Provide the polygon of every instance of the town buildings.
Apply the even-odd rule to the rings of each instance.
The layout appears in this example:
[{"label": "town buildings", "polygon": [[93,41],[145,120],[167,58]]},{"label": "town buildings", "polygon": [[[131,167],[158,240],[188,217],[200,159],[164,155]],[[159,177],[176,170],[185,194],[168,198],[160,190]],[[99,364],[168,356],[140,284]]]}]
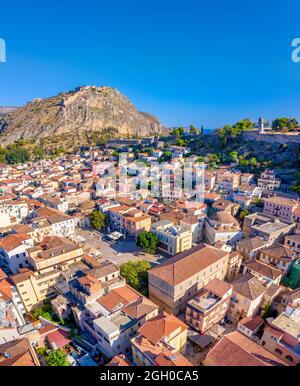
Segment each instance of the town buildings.
[{"label": "town buildings", "polygon": [[277,217],[281,219],[291,221],[293,218],[293,214],[299,207],[299,201],[282,197],[277,196],[273,196],[273,197],[268,198],[265,200],[264,207],[264,213],[270,215]]},{"label": "town buildings", "polygon": [[258,179],[258,187],[266,191],[271,191],[271,192],[279,189],[281,184],[281,183],[280,179],[276,178],[274,171],[270,170],[267,170],[261,174],[261,178]]},{"label": "town buildings", "polygon": [[266,349],[288,364],[294,366],[299,366],[300,360],[300,301],[299,298],[288,304],[285,311],[281,313],[278,317],[270,321],[265,329],[260,344]]},{"label": "town buildings", "polygon": [[262,303],[264,295],[267,291],[266,287],[258,278],[247,272],[246,274],[238,278],[231,282],[231,284],[233,287],[233,294],[231,300],[230,307],[228,313],[228,317],[232,320],[237,322],[246,317],[250,317],[254,316],[258,313]]},{"label": "town buildings", "polygon": [[[196,189],[186,192],[177,180],[178,175],[183,174],[185,163],[198,162],[198,155],[187,156],[185,148],[167,145],[173,152],[163,166],[155,166],[156,181],[151,181],[145,162],[164,159],[166,149],[156,147],[159,141],[145,140],[115,140],[113,146],[88,150],[84,154],[68,155],[23,166],[0,166],[0,280],[0,345],[9,351],[11,358],[0,358],[0,364],[40,364],[34,356],[36,348],[51,350],[82,344],[89,352],[88,358],[82,357],[78,363],[98,364],[112,366],[167,366],[216,365],[220,366],[253,365],[299,365],[299,284],[300,221],[299,202],[294,194],[281,194],[282,185],[276,173],[265,172],[257,182],[256,174],[240,172],[237,164],[225,165],[204,171],[203,165],[190,166],[186,182]],[[132,288],[135,279],[121,276],[123,262],[149,261],[153,268],[136,276],[139,285]],[[135,245],[139,234],[145,231],[154,233],[160,241],[154,254]],[[104,230],[92,229],[90,214],[95,211],[105,214]],[[58,324],[42,319],[36,320],[35,311],[46,307]],[[127,164],[118,166],[115,152],[130,151]],[[75,318],[77,337],[69,335],[69,322]],[[197,187],[197,172],[202,169],[203,185]],[[251,213],[243,219],[240,212],[246,209]],[[148,275],[148,291],[141,284]],[[144,141],[151,149],[144,148]]]},{"label": "town buildings", "polygon": [[242,239],[243,235],[239,224],[237,220],[230,214],[224,211],[220,212],[216,212],[211,218],[208,218],[205,224],[205,237],[207,241],[211,244],[218,242],[222,242],[227,243],[231,245],[235,245],[238,241]]},{"label": "town buildings", "polygon": [[223,280],[227,272],[229,253],[205,244],[201,244],[190,250],[168,260],[157,267],[151,269],[148,274],[150,299],[160,306],[165,311],[176,315],[180,312],[185,310],[186,303],[203,288],[213,280],[217,278]]},{"label": "town buildings", "polygon": [[185,320],[189,325],[202,334],[223,319],[224,319],[229,307],[232,291],[232,286],[218,279],[214,279],[207,285],[192,299],[187,303]]},{"label": "town buildings", "polygon": [[30,268],[18,270],[20,271],[11,277],[13,282],[16,287],[22,302],[27,312],[31,311],[33,307],[53,294],[54,286],[60,278],[64,271],[67,271],[74,263],[78,262],[82,259],[83,253],[82,247],[75,244],[68,239],[56,237],[50,237],[43,240],[41,244],[35,247],[30,250],[28,260]]},{"label": "town buildings", "polygon": [[244,366],[284,366],[286,363],[265,349],[261,346],[239,332],[234,332],[227,335],[218,342],[207,355],[204,361],[204,365],[209,366]]},{"label": "town buildings", "polygon": [[190,249],[192,246],[192,232],[184,229],[178,226],[174,226],[174,224],[167,220],[157,222],[152,225],[152,232],[158,237],[159,243],[159,248],[164,252],[172,256],[174,256],[180,253]]},{"label": "town buildings", "polygon": [[138,335],[131,340],[132,348],[133,362],[139,366],[191,366],[191,364],[180,352],[185,346],[187,338],[187,326],[177,318],[164,312],[162,312],[154,318],[146,322],[138,331]]}]

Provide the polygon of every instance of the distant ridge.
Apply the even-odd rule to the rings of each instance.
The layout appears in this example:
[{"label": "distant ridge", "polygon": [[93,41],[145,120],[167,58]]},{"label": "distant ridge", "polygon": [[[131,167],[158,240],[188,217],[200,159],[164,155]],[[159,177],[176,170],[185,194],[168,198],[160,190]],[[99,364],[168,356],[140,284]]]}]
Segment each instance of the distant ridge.
[{"label": "distant ridge", "polygon": [[12,106],[0,106],[0,114],[5,114],[10,113],[18,109],[18,107]]}]

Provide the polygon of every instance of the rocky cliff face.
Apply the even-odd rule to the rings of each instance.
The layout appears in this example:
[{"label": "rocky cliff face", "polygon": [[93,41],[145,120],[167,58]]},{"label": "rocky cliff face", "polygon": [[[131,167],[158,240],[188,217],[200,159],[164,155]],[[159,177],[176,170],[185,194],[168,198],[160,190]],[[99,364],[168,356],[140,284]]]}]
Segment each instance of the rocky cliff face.
[{"label": "rocky cliff face", "polygon": [[62,93],[57,96],[44,99],[37,99],[20,108],[4,114],[0,118],[0,141],[2,145],[7,145],[19,139],[37,140],[54,137],[69,138],[75,136],[77,139],[84,138],[91,133],[104,133],[113,129],[117,137],[132,137],[136,136],[140,137],[158,134],[163,130],[161,125],[158,120],[149,114],[139,112],[131,102],[118,91],[109,87],[89,87],[81,87],[71,92]]}]

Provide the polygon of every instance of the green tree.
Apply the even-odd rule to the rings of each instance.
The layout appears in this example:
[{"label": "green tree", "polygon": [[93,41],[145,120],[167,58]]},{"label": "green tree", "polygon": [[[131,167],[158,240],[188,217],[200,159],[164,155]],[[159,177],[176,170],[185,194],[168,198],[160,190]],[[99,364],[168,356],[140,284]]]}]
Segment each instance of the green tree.
[{"label": "green tree", "polygon": [[173,136],[180,137],[184,134],[185,131],[183,127],[178,127],[180,128],[176,128],[171,131],[171,135]]},{"label": "green tree", "polygon": [[28,151],[22,147],[21,147],[18,145],[9,148],[6,154],[6,159],[7,163],[12,164],[26,163],[27,162],[30,160],[30,155]]},{"label": "green tree", "polygon": [[254,127],[254,123],[248,118],[241,120],[236,123],[233,127],[233,128],[239,132],[239,133],[243,131],[252,130]]},{"label": "green tree", "polygon": [[0,146],[0,164],[2,163],[6,163],[7,161],[6,157],[7,153],[7,150],[4,148]]},{"label": "green tree", "polygon": [[256,207],[261,208],[265,207],[264,206],[264,203],[262,199],[256,199],[254,203],[256,206]]},{"label": "green tree", "polygon": [[209,162],[208,162],[210,167],[214,169],[218,167],[218,166],[221,162],[219,155],[214,153],[215,154],[209,154],[208,156]]},{"label": "green tree", "polygon": [[196,163],[204,163],[205,161],[205,157],[204,156],[200,156],[196,161]]},{"label": "green tree", "polygon": [[218,137],[219,141],[222,145],[226,146],[228,142],[231,138],[232,136],[233,130],[232,126],[228,125],[226,125],[221,128],[218,129],[217,132]]},{"label": "green tree", "polygon": [[251,157],[253,158],[250,158],[249,163],[252,167],[256,168],[258,166],[258,162],[256,158],[255,157]]},{"label": "green tree", "polygon": [[50,321],[53,321],[52,313],[52,309],[51,304],[49,301],[44,301],[44,303],[42,306],[35,308],[32,312],[32,316],[36,319],[37,319],[38,321],[39,317],[44,317],[42,318],[46,319]]},{"label": "green tree", "polygon": [[59,156],[65,153],[65,149],[61,147],[59,147],[54,150],[54,154],[55,156]]},{"label": "green tree", "polygon": [[47,366],[54,367],[63,367],[70,366],[70,362],[69,364],[67,357],[67,354],[62,351],[61,349],[53,351],[46,357],[46,360]]},{"label": "green tree", "polygon": [[106,215],[100,211],[93,211],[90,215],[90,219],[92,227],[97,230],[102,230],[105,228],[106,224]]},{"label": "green tree", "polygon": [[289,121],[289,129],[292,130],[296,129],[299,125],[297,119],[293,118],[292,117]]},{"label": "green tree", "polygon": [[243,131],[250,130],[254,127],[254,123],[252,122],[247,118],[237,122],[234,126],[226,125],[221,128],[217,129],[217,133],[219,141],[223,146],[227,146],[228,142],[233,140],[239,136]]},{"label": "green tree", "polygon": [[234,162],[238,162],[238,153],[236,152],[231,152],[230,155],[230,159]]},{"label": "green tree", "polygon": [[265,319],[266,319],[272,316],[272,312],[271,303],[269,303],[265,305],[263,311],[262,318]]},{"label": "green tree", "polygon": [[163,161],[167,162],[171,160],[172,156],[172,152],[170,151],[165,151],[163,154],[162,159],[161,157],[161,161]]},{"label": "green tree", "polygon": [[242,210],[239,215],[240,220],[245,220],[243,219],[251,213],[247,210]]},{"label": "green tree", "polygon": [[292,184],[291,190],[294,192],[298,194],[300,194],[300,171],[297,171],[296,174],[295,178],[295,182],[293,186]]},{"label": "green tree", "polygon": [[197,129],[192,125],[190,125],[190,134],[193,135],[197,135]]},{"label": "green tree", "polygon": [[143,232],[141,233],[140,233],[137,239],[137,246],[138,246],[146,250],[146,252],[153,254],[155,253],[158,245],[159,241],[157,236],[151,232]]},{"label": "green tree", "polygon": [[272,129],[276,131],[281,131],[285,132],[290,130],[294,130],[297,126],[298,128],[298,121],[294,118],[289,118],[281,117],[283,118],[278,118],[273,121],[272,124]]},{"label": "green tree", "polygon": [[177,138],[176,143],[176,145],[182,147],[186,146],[186,141],[180,138]]},{"label": "green tree", "polygon": [[148,295],[148,272],[151,268],[151,264],[146,261],[130,261],[121,265],[120,270],[121,276],[125,278],[127,283],[136,290],[146,296]]},{"label": "green tree", "polygon": [[42,147],[43,146],[35,146],[35,147],[33,151],[34,158],[37,160],[45,158],[44,157],[44,151]]}]

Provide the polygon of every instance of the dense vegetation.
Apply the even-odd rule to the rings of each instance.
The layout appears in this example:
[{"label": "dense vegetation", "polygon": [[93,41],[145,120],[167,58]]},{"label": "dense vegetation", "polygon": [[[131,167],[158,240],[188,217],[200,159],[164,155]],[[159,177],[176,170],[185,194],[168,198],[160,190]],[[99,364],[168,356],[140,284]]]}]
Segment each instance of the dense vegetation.
[{"label": "dense vegetation", "polygon": [[151,232],[143,232],[139,234],[137,241],[137,246],[141,247],[142,248],[147,252],[151,254],[155,254],[158,244],[159,241],[156,235]]},{"label": "dense vegetation", "polygon": [[58,350],[52,351],[46,356],[46,360],[47,366],[54,367],[63,367],[70,366],[70,363],[68,362],[67,355],[65,352],[59,349]]},{"label": "dense vegetation", "polygon": [[298,121],[294,118],[276,118],[272,123],[272,129],[276,131],[281,131],[283,132],[292,131],[298,128]]},{"label": "dense vegetation", "polygon": [[[261,142],[245,140],[242,135],[243,132],[254,128],[256,124],[248,119],[244,119],[232,126],[228,125],[216,130],[215,134],[209,135],[205,135],[201,138],[191,141],[189,145],[192,153],[199,156],[198,162],[205,162],[210,168],[214,169],[223,164],[235,163],[242,172],[249,172],[257,174],[268,168],[280,168],[284,169],[293,168],[299,169],[300,146],[296,143],[290,143],[282,144],[275,142]],[[295,125],[297,121],[293,119],[284,119],[284,122],[290,121],[291,127]],[[300,177],[297,183],[294,187],[294,191],[300,191]],[[273,121],[273,127],[278,126],[278,121],[282,123],[282,118]]]},{"label": "dense vegetation", "polygon": [[32,310],[32,315],[35,319],[39,319],[39,317],[43,317],[43,318],[48,320],[52,322],[56,322],[55,321],[53,318],[53,313],[52,309],[51,304],[49,301],[45,301],[42,306],[38,307],[33,311]]},{"label": "dense vegetation", "polygon": [[134,262],[130,261],[121,265],[120,270],[121,275],[125,278],[127,283],[136,290],[146,296],[148,295],[148,272],[151,268],[151,264],[146,261],[138,261]]},{"label": "dense vegetation", "polygon": [[93,211],[90,215],[90,219],[92,227],[95,229],[100,231],[104,229],[106,225],[106,216],[103,212],[99,211]]}]

